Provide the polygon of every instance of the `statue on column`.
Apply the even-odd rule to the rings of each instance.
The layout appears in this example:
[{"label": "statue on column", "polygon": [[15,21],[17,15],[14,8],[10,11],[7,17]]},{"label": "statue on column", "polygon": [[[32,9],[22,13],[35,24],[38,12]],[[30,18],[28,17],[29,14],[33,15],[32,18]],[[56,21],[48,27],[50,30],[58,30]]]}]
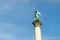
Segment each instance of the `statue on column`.
[{"label": "statue on column", "polygon": [[41,16],[40,12],[36,11],[35,12],[34,19],[32,23],[33,25],[34,23],[34,26],[36,21],[40,22],[41,25],[42,23],[40,19],[39,16]]},{"label": "statue on column", "polygon": [[41,16],[40,12],[36,11],[35,12],[35,19],[33,20],[37,20],[38,19],[39,21],[39,14]]}]

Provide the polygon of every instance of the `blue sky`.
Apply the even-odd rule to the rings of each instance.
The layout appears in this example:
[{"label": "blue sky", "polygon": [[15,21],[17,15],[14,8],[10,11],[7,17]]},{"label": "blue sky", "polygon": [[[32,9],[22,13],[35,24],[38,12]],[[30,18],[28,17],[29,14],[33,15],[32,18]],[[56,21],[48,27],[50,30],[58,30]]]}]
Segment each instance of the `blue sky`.
[{"label": "blue sky", "polygon": [[33,27],[32,22],[34,18],[34,11],[37,10],[41,13],[42,16],[39,18],[42,20],[43,24],[41,27],[42,35],[42,40],[60,40],[60,0],[0,0],[0,40],[34,40],[34,25]]}]

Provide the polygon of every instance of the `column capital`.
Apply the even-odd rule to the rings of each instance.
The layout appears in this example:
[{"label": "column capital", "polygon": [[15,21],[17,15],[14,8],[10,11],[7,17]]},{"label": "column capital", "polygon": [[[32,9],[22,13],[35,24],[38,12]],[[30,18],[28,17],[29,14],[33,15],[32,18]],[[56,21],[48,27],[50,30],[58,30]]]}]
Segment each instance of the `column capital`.
[{"label": "column capital", "polygon": [[42,25],[43,24],[40,19],[37,19],[33,20],[32,24],[35,26],[36,25]]}]

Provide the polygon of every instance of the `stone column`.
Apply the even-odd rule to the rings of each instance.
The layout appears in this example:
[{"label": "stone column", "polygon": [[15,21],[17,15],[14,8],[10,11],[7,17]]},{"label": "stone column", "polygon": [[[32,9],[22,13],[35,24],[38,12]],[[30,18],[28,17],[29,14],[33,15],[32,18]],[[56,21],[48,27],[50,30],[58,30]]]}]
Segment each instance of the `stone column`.
[{"label": "stone column", "polygon": [[35,40],[42,40],[41,31],[41,27],[40,27],[42,24],[42,22],[38,19],[32,22],[32,23],[34,26],[35,38]]}]

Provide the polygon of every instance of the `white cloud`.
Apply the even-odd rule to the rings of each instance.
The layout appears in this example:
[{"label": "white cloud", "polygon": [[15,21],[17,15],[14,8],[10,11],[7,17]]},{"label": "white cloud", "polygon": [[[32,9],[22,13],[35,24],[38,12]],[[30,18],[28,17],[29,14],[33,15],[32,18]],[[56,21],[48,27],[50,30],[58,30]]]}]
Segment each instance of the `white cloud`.
[{"label": "white cloud", "polygon": [[3,29],[1,30],[6,29],[17,27],[15,26],[17,25],[10,23],[6,23],[8,22],[4,23],[6,22],[0,22],[0,30]]},{"label": "white cloud", "polygon": [[17,26],[11,23],[0,22],[0,40],[17,40],[17,38],[13,35],[14,34],[7,32],[11,30],[14,31],[10,28],[13,28]]},{"label": "white cloud", "polygon": [[0,2],[3,2],[1,3],[0,4],[0,12],[10,11],[12,7],[16,4],[17,0],[1,0],[3,1],[0,0]]},{"label": "white cloud", "polygon": [[31,0],[20,0],[23,2],[27,3]]},{"label": "white cloud", "polygon": [[[20,34],[21,35],[21,34],[24,34],[27,31],[25,27],[22,26],[18,26],[19,25],[13,24],[13,23],[8,23],[8,22],[0,22],[0,40],[18,40],[22,38],[18,38],[17,34]],[[14,35],[14,34],[16,34]],[[23,39],[23,38],[22,39]]]},{"label": "white cloud", "polygon": [[56,3],[60,3],[60,0],[41,0],[39,1],[45,2]]},{"label": "white cloud", "polygon": [[10,34],[4,33],[0,33],[0,40],[17,40],[15,36]]},{"label": "white cloud", "polygon": [[27,30],[25,29],[27,28],[23,27],[23,24],[22,26],[20,25],[15,24],[7,22],[0,22],[0,32],[4,32],[8,31],[6,32],[10,31],[11,33],[11,31],[21,33],[25,33],[23,32]]},{"label": "white cloud", "polygon": [[43,40],[55,40],[59,38],[55,36],[54,36],[45,36],[44,35]]},{"label": "white cloud", "polygon": [[58,2],[56,3],[60,2],[60,0],[46,0],[49,2]]},{"label": "white cloud", "polygon": [[[11,15],[15,14],[14,15],[16,14],[14,12],[20,11],[21,14],[21,11],[25,11],[24,12],[29,10],[27,10],[30,6],[29,5],[25,5],[25,4],[29,4],[29,1],[31,0],[1,0],[3,1],[0,0],[1,4],[0,2],[0,15],[8,15],[6,14]],[[18,12],[17,14],[19,14]],[[18,5],[19,5],[19,6],[18,7]],[[27,8],[26,9],[26,7],[27,7]]]}]

